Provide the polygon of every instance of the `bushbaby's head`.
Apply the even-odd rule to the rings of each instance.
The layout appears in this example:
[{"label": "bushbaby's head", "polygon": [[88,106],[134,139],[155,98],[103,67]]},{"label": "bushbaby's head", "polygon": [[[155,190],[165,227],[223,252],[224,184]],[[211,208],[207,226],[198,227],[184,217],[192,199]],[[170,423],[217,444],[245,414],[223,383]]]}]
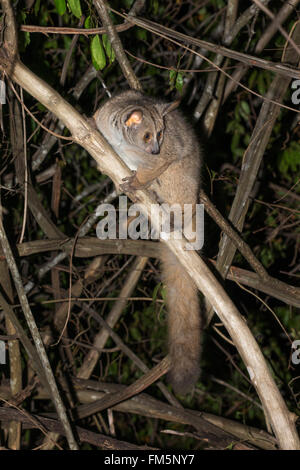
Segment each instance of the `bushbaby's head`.
[{"label": "bushbaby's head", "polygon": [[124,111],[123,116],[123,134],[127,141],[150,154],[159,154],[161,146],[163,142],[165,125],[164,124],[164,119],[165,115],[175,109],[179,103],[175,102],[176,103],[160,104],[156,104],[151,106],[133,107]]}]

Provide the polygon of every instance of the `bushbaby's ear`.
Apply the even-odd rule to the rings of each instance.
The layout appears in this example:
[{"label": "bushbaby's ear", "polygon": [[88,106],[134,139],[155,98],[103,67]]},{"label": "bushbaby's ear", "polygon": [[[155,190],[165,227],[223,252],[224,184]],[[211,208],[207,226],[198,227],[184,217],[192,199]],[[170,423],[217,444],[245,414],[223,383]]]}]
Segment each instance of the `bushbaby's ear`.
[{"label": "bushbaby's ear", "polygon": [[176,100],[176,101],[170,103],[166,103],[160,104],[158,106],[159,111],[161,112],[162,116],[164,116],[169,113],[176,109],[180,104],[180,100]]},{"label": "bushbaby's ear", "polygon": [[134,110],[126,119],[125,124],[127,127],[137,126],[138,125],[142,122],[143,116],[143,115],[142,111],[138,110]]}]

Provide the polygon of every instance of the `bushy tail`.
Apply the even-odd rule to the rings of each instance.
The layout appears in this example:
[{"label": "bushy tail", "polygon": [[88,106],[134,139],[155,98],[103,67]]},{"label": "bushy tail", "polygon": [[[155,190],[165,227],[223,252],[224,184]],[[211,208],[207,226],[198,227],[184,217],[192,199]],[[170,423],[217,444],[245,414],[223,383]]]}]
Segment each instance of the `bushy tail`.
[{"label": "bushy tail", "polygon": [[199,377],[200,371],[200,365],[199,367],[201,343],[200,339],[201,329],[201,325],[200,308],[196,286],[176,257],[169,249],[165,249],[162,256],[162,267],[163,281],[166,285],[167,289],[168,324],[169,346],[169,354],[171,358],[171,369],[167,378],[176,393],[185,394],[191,390]]}]

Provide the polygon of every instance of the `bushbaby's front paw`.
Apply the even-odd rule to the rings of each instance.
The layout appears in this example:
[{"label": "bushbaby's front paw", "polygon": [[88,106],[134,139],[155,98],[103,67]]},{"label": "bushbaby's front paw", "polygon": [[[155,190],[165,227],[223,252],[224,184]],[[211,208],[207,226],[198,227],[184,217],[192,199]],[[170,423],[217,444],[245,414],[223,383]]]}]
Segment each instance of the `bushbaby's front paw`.
[{"label": "bushbaby's front paw", "polygon": [[131,175],[122,179],[125,182],[119,186],[121,191],[123,192],[130,193],[130,196],[133,201],[138,199],[133,195],[135,191],[140,188],[140,183],[138,179],[137,180],[136,172],[135,170],[131,170]]},{"label": "bushbaby's front paw", "polygon": [[124,183],[120,185],[120,189],[121,189],[126,192],[130,192],[134,191],[138,189],[141,189],[145,186],[138,180],[137,175],[137,173],[134,169],[132,172],[131,170],[131,175],[122,179],[123,182],[124,180]]}]

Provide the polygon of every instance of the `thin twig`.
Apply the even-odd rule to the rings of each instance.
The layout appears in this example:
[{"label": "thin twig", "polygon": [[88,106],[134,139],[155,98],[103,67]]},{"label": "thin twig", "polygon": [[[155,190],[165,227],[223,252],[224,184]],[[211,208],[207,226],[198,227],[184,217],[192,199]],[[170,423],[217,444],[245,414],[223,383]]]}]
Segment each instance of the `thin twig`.
[{"label": "thin twig", "polygon": [[23,128],[23,144],[24,152],[23,150],[24,164],[24,205],[23,220],[21,233],[19,243],[22,243],[25,232],[26,224],[27,220],[28,198],[28,176],[27,159],[27,155],[26,132],[26,120],[25,116],[24,105],[23,90],[21,89],[22,110]]},{"label": "thin twig", "polygon": [[[38,33],[49,34],[49,33],[65,35],[85,35],[106,34],[106,27],[84,29],[80,28],[58,27],[41,26],[31,25],[20,25],[20,31],[34,33]],[[126,31],[134,26],[129,23],[117,25],[115,27],[118,32]]]}]

